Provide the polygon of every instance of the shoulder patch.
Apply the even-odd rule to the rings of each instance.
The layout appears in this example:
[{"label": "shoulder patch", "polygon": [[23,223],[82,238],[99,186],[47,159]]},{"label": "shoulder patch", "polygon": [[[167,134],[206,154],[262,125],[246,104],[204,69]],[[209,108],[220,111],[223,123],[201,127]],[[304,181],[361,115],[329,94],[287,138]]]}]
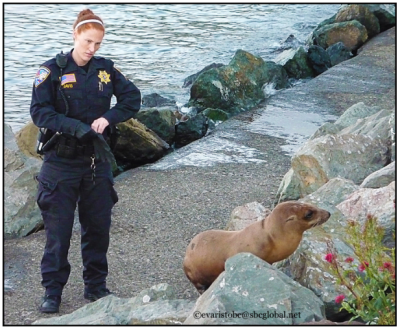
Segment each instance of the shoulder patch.
[{"label": "shoulder patch", "polygon": [[51,71],[47,67],[41,66],[37,72],[35,76],[34,84],[36,88],[37,87],[41,84],[41,83],[45,81],[48,76],[50,75]]}]

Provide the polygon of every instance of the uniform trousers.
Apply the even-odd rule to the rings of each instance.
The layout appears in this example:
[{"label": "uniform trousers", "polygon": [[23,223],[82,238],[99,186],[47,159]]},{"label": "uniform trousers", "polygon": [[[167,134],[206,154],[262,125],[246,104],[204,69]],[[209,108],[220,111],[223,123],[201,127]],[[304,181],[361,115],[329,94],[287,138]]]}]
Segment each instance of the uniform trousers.
[{"label": "uniform trousers", "polygon": [[94,173],[91,167],[92,161],[89,155],[81,155],[73,159],[68,159],[57,156],[54,149],[45,154],[44,161],[37,179],[39,183],[37,199],[37,203],[41,211],[47,238],[43,257],[41,263],[42,285],[46,288],[46,295],[61,295],[63,289],[69,278],[71,267],[68,261],[68,254],[74,221],[74,215],[77,205],[81,230],[81,252],[83,264],[83,279],[85,286],[85,290],[92,291],[105,286],[106,278],[108,273],[107,252],[109,245],[109,237],[111,221],[111,209],[118,200],[117,195],[113,187],[113,178],[110,163],[96,161]]}]

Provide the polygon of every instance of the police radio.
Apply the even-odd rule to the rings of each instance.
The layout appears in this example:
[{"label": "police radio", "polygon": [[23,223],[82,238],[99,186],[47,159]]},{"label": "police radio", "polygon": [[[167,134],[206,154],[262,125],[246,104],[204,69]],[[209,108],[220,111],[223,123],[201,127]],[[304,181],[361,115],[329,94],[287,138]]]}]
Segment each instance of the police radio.
[{"label": "police radio", "polygon": [[[62,53],[57,54],[56,57],[56,62],[57,64],[60,68],[62,70],[62,69],[66,67],[68,59],[68,55],[63,53],[63,51],[60,52]],[[62,75],[62,71],[61,72],[61,76]]]}]

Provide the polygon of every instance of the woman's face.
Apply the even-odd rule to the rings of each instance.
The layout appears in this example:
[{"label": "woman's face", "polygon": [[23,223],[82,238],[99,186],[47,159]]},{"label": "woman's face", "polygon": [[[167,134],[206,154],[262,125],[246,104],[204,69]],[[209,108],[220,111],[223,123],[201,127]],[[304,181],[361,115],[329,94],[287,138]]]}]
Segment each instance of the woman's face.
[{"label": "woman's face", "polygon": [[74,49],[72,54],[75,61],[78,66],[82,66],[86,64],[94,55],[100,47],[102,41],[104,36],[104,32],[96,29],[91,28],[82,32],[79,35],[76,30],[73,32],[74,40]]}]

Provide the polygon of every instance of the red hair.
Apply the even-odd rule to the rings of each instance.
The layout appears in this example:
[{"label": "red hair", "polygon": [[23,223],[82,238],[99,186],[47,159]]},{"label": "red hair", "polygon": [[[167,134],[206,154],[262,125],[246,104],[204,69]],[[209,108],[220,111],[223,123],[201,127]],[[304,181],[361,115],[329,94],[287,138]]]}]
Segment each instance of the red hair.
[{"label": "red hair", "polygon": [[[75,27],[81,22],[87,20],[93,19],[98,20],[103,23],[102,19],[98,16],[93,13],[90,9],[84,9],[79,13],[77,18],[73,25],[73,29],[75,30]],[[89,29],[94,29],[105,32],[105,30],[104,26],[98,23],[94,22],[89,22],[79,26],[77,29],[77,33],[79,34]]]}]

